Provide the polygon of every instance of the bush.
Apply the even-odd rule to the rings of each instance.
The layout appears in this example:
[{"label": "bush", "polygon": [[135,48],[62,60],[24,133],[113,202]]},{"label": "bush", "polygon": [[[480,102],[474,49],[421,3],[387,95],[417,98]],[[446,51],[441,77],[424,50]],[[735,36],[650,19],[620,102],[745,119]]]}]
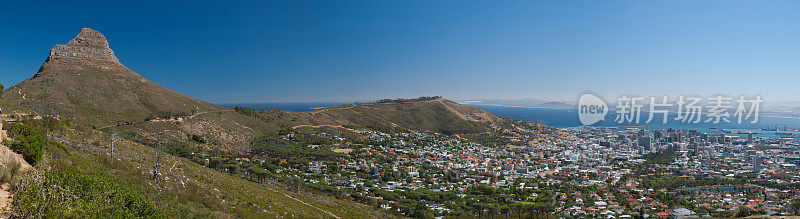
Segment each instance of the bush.
[{"label": "bush", "polygon": [[13,151],[22,155],[26,161],[32,165],[36,164],[41,158],[46,147],[50,142],[42,131],[33,127],[14,123],[10,123],[7,130],[9,135],[15,140],[11,141],[4,141],[4,144],[13,150]]},{"label": "bush", "polygon": [[190,140],[198,144],[205,144],[206,142],[206,141],[203,137],[196,134],[192,134],[191,136],[190,134]]},{"label": "bush", "polygon": [[24,178],[16,185],[17,192],[12,203],[12,210],[21,218],[35,217],[50,218],[69,218],[90,216],[100,218],[164,217],[141,191],[124,185],[117,180],[107,175],[80,171],[71,167],[66,167],[62,169],[55,169],[42,173],[36,173]]},{"label": "bush", "polygon": [[13,180],[17,175],[18,174],[21,167],[21,164],[14,159],[13,158],[9,158],[4,162],[2,166],[0,166],[0,184],[2,183],[9,182],[13,182]]},{"label": "bush", "polygon": [[236,106],[234,109],[235,111],[245,115],[256,117],[258,116],[258,112],[257,110],[253,108]]}]

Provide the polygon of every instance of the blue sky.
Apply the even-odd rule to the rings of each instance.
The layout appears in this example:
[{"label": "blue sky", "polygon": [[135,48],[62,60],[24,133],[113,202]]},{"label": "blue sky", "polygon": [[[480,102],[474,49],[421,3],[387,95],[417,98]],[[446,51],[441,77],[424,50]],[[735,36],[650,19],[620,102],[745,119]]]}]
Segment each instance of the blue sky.
[{"label": "blue sky", "polygon": [[477,99],[482,98],[572,100],[586,90],[610,97],[626,94],[649,95],[762,95],[768,101],[800,100],[800,25],[799,1],[409,1],[294,1],[218,3],[188,1],[171,3],[153,2],[109,3],[99,2],[6,3],[0,10],[0,81],[6,88],[33,76],[53,45],[66,43],[84,26],[103,32],[123,64],[151,80],[174,90],[214,103],[336,101],[370,100],[380,98],[440,95],[453,99]]}]

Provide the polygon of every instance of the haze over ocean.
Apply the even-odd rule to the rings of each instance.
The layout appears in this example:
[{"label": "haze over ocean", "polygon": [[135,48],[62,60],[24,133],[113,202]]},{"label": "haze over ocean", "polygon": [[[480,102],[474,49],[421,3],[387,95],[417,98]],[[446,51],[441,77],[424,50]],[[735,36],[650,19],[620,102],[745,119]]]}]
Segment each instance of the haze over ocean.
[{"label": "haze over ocean", "polygon": [[[684,123],[674,120],[674,115],[669,116],[666,124],[662,123],[662,114],[654,114],[653,121],[647,124],[644,123],[650,115],[646,112],[642,112],[640,123],[624,123],[620,124],[615,122],[616,112],[611,111],[605,116],[605,120],[591,126],[598,127],[612,127],[631,126],[642,127],[646,125],[652,129],[669,129],[667,128],[694,130],[709,133],[719,129],[744,132],[749,131],[763,133],[772,133],[756,136],[775,137],[774,131],[763,131],[758,129],[769,127],[770,128],[790,129],[795,130],[800,129],[800,118],[788,118],[782,117],[760,116],[758,122],[753,124],[748,121],[741,124],[737,124],[732,120],[733,123],[726,123],[722,122],[718,124],[706,123],[702,122],[698,124],[688,123]],[[576,109],[562,109],[540,108],[517,107],[486,105],[472,105],[474,106],[504,117],[526,120],[536,121],[553,127],[560,128],[576,127],[581,126]],[[793,132],[795,136],[800,135],[798,132]]]}]

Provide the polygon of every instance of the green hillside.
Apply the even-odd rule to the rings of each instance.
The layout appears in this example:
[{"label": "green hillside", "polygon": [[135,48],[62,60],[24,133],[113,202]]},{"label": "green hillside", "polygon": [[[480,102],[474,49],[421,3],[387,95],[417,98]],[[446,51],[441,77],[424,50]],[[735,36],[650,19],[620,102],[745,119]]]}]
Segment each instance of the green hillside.
[{"label": "green hillside", "polygon": [[[34,170],[20,176],[14,206],[14,211],[22,216],[28,214],[61,217],[72,215],[102,215],[158,217],[168,216],[197,217],[235,217],[258,218],[294,217],[327,218],[386,217],[371,207],[322,195],[312,190],[289,191],[286,185],[270,180],[259,183],[204,167],[184,158],[176,157],[153,148],[120,138],[114,144],[113,161],[111,151],[112,136],[76,123],[51,119],[47,123],[42,120],[24,119],[19,124],[41,130],[48,124],[51,144]],[[45,191],[51,195],[40,196]],[[16,139],[25,136],[9,136]],[[158,174],[153,173],[158,168]],[[113,206],[124,207],[118,209]]]}]

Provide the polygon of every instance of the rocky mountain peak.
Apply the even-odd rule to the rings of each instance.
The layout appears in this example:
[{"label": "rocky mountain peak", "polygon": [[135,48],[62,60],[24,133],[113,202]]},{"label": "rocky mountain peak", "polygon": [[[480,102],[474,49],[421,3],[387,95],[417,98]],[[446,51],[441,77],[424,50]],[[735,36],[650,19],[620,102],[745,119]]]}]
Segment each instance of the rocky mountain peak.
[{"label": "rocky mountain peak", "polygon": [[83,28],[74,39],[70,40],[67,44],[59,44],[52,48],[49,55],[48,60],[71,59],[83,59],[115,62],[119,62],[119,61],[110,48],[105,36],[101,33],[95,30],[88,28]]},{"label": "rocky mountain peak", "polygon": [[69,45],[86,46],[90,47],[109,48],[108,43],[104,35],[98,31],[88,28],[82,28],[81,30],[75,38],[68,42]]}]

